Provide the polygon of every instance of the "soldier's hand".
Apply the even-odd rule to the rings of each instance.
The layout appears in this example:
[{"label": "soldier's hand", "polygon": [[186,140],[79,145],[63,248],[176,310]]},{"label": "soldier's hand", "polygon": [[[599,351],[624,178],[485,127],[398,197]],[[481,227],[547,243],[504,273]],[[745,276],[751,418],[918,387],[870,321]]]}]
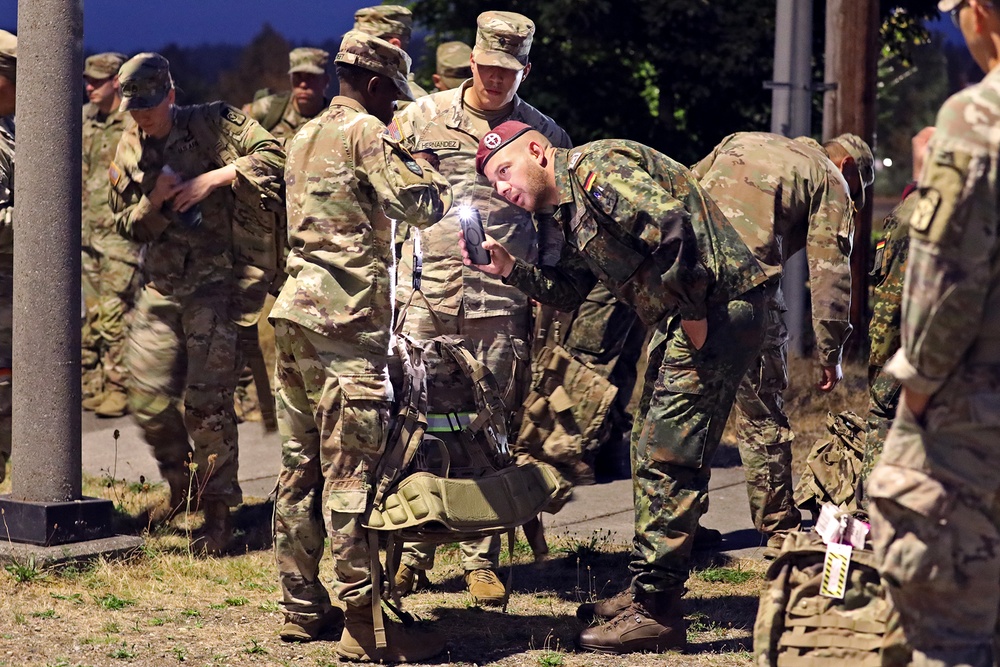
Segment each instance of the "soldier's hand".
[{"label": "soldier's hand", "polygon": [[148,198],[154,209],[158,209],[162,206],[164,202],[170,199],[175,188],[180,181],[179,177],[176,173],[165,169],[157,178],[153,190],[149,193]]},{"label": "soldier's hand", "polygon": [[824,392],[831,392],[843,378],[841,364],[833,366],[825,366],[821,367],[821,376],[816,388]]},{"label": "soldier's hand", "polygon": [[416,158],[422,159],[428,163],[434,170],[439,170],[440,161],[437,155],[434,151],[425,150],[412,153],[413,157]]},{"label": "soldier's hand", "polygon": [[699,320],[681,320],[681,327],[694,347],[699,350],[702,348],[707,340],[708,332],[708,326],[707,319],[704,318]]},{"label": "soldier's hand", "polygon": [[231,184],[236,179],[236,169],[232,164],[225,167],[207,172],[189,180],[178,183],[174,188],[172,197],[174,209],[180,212],[184,212],[202,201],[217,188]]},{"label": "soldier's hand", "polygon": [[513,268],[515,261],[512,255],[499,243],[491,237],[487,235],[481,246],[490,252],[491,263],[483,265],[473,265],[467,251],[463,233],[460,229],[458,233],[460,249],[464,265],[474,266],[486,273],[503,277],[507,277]]},{"label": "soldier's hand", "polygon": [[921,422],[930,398],[930,394],[922,394],[903,387],[901,394],[901,400],[911,412],[916,419]]}]

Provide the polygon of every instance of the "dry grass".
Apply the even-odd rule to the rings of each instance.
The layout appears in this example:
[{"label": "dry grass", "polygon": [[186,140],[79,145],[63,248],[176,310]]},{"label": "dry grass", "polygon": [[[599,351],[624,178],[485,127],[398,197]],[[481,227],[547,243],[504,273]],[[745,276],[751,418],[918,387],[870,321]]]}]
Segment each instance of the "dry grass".
[{"label": "dry grass", "polygon": [[[238,555],[215,559],[195,556],[187,550],[187,533],[197,531],[199,517],[177,519],[170,528],[148,533],[141,509],[167,493],[163,487],[87,478],[84,494],[112,499],[118,509],[119,530],[146,535],[146,545],[128,562],[97,561],[87,564],[42,571],[30,563],[16,563],[0,574],[0,667],[147,666],[182,664],[213,666],[299,665],[321,667],[338,664],[333,649],[338,633],[309,644],[285,644],[276,637],[282,620],[275,566],[270,547],[270,503],[250,500],[236,515]],[[617,592],[626,585],[628,546],[614,543],[597,533],[590,540],[554,539],[553,559],[541,566],[530,563],[530,551],[523,541],[515,546],[514,591],[507,612],[474,606],[464,588],[457,548],[439,549],[438,565],[430,574],[434,589],[406,598],[406,607],[447,636],[450,649],[439,664],[491,665],[513,667],[651,666],[656,665],[740,667],[752,665],[752,628],[766,564],[753,560],[728,561],[725,556],[701,557],[689,582],[687,609],[689,649],[688,654],[609,656],[575,652],[573,642],[582,625],[574,616],[578,603]],[[814,371],[811,362],[793,360],[788,405],[797,434],[796,459],[802,460],[814,440],[825,433],[826,411],[864,410],[867,399],[863,370],[847,367],[845,384],[832,395],[820,395],[810,388]],[[322,580],[333,578],[328,557],[323,561]],[[0,493],[10,492],[10,480],[0,485]]]}]

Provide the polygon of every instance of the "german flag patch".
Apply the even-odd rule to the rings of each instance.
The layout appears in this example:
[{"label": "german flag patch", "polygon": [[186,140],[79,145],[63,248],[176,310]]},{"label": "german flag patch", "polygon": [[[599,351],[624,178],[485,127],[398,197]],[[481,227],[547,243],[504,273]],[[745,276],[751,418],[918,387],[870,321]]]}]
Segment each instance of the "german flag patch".
[{"label": "german flag patch", "polygon": [[884,239],[879,240],[877,243],[875,248],[876,252],[883,250],[886,244],[886,239],[882,238]]},{"label": "german flag patch", "polygon": [[591,192],[595,184],[596,180],[596,172],[590,172],[584,182],[584,188],[587,192]]}]

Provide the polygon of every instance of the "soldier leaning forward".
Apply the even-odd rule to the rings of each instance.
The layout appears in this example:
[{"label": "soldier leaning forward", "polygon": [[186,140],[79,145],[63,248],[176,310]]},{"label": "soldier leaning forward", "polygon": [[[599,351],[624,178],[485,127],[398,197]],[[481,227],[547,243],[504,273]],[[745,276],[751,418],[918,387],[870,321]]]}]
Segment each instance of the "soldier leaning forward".
[{"label": "soldier leaning forward", "polygon": [[190,481],[206,514],[204,545],[209,552],[223,552],[231,535],[229,508],[242,501],[237,475],[237,429],[232,397],[242,363],[237,345],[240,326],[254,326],[277,264],[273,230],[275,212],[283,210],[283,153],[275,140],[254,121],[221,101],[203,106],[174,107],[174,88],[166,58],[154,53],[139,54],[123,65],[120,76],[123,97],[121,108],[130,112],[137,125],[124,134],[109,172],[111,184],[110,201],[119,233],[144,245],[141,266],[145,283],[137,300],[125,363],[130,376],[128,401],[171,489],[169,503],[154,510],[153,521],[169,519],[184,504]]},{"label": "soldier leaning forward", "polygon": [[577,641],[584,649],[621,653],[682,648],[687,643],[681,604],[695,530],[705,509],[710,468],[740,381],[761,348],[766,324],[763,272],[739,236],[685,167],[641,144],[622,140],[598,141],[568,150],[552,147],[542,135],[522,123],[506,122],[482,138],[476,164],[503,197],[530,211],[552,210],[566,237],[566,246],[556,266],[533,266],[510,255],[492,239],[483,245],[493,253],[491,263],[479,268],[500,276],[533,298],[565,311],[577,308],[599,279],[653,330],[639,411],[645,422],[633,432],[632,449],[636,523],[629,590],[580,610],[612,621],[583,631]]}]

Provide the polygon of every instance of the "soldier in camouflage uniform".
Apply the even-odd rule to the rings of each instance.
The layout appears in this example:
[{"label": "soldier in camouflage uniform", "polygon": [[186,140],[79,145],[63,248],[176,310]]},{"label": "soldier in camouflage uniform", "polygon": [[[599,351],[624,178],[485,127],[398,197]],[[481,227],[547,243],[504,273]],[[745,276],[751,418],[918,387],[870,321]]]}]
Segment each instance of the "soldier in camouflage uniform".
[{"label": "soldier in camouflage uniform", "polygon": [[278,412],[283,444],[274,519],[274,543],[285,614],[281,635],[284,640],[310,641],[320,635],[331,622],[331,600],[319,577],[319,566],[327,534],[334,563],[334,593],[345,608],[344,629],[337,651],[344,659],[410,661],[431,657],[443,649],[443,641],[435,635],[416,633],[396,624],[388,625],[388,648],[376,648],[373,613],[381,614],[377,599],[373,607],[370,563],[369,534],[360,523],[370,500],[371,475],[386,444],[391,398],[388,371],[393,314],[392,291],[394,220],[406,217],[419,226],[438,220],[451,203],[449,184],[423,161],[417,161],[386,130],[396,100],[410,97],[406,79],[410,60],[402,50],[368,35],[353,30],[346,34],[335,59],[341,91],[325,112],[305,126],[289,143],[287,206],[290,253],[287,264],[289,275],[271,312],[278,355],[276,377]]},{"label": "soldier in camouflage uniform", "polygon": [[7,462],[11,454],[11,420],[12,398],[11,389],[13,288],[13,226],[14,204],[14,129],[13,118],[15,109],[17,40],[13,34],[0,29],[0,482],[5,479]]},{"label": "soldier in camouflage uniform", "polygon": [[881,454],[886,436],[896,413],[901,386],[898,380],[884,370],[885,365],[900,346],[901,302],[909,243],[908,222],[912,216],[919,200],[915,185],[924,164],[929,140],[933,135],[934,127],[924,129],[913,138],[913,168],[914,180],[905,190],[901,201],[883,222],[883,236],[876,244],[873,270],[870,275],[874,289],[872,304],[872,315],[869,326],[870,350],[868,374],[870,397],[865,446],[859,485],[862,490],[870,473]]},{"label": "soldier in camouflage uniform", "polygon": [[466,80],[472,77],[470,62],[472,50],[467,44],[459,41],[449,41],[439,45],[436,50],[436,70],[432,78],[435,86],[438,91],[450,90],[458,87]]},{"label": "soldier in camouflage uniform", "polygon": [[326,70],[330,53],[318,48],[300,47],[289,52],[289,72],[291,91],[262,97],[253,101],[246,112],[274,136],[284,149],[287,143],[302,126],[323,111],[330,103],[325,93],[330,83],[330,76]]},{"label": "soldier in camouflage uniform", "polygon": [[[385,40],[404,51],[408,49],[412,31],[413,16],[411,10],[403,6],[385,4],[360,9],[354,14],[355,22],[353,29]],[[411,70],[407,79],[410,92],[410,99],[400,101],[399,108],[411,101],[428,95],[427,91],[417,84]]]},{"label": "soldier in camouflage uniform", "polygon": [[919,181],[919,199],[909,223],[910,246],[902,302],[902,345],[885,368],[903,384],[899,407],[881,457],[867,482],[875,550],[910,644],[915,667],[988,667],[996,664],[996,635],[1000,604],[1000,374],[1000,143],[1000,6],[980,0],[942,0],[938,9],[951,12],[975,60],[987,74],[982,81],[950,97],[939,111],[929,157]]},{"label": "soldier in camouflage uniform", "polygon": [[156,53],[142,53],[121,67],[122,110],[129,110],[136,124],[125,132],[108,173],[111,182],[110,201],[118,231],[127,238],[145,244],[140,268],[145,283],[138,297],[129,334],[126,364],[130,377],[128,401],[170,487],[170,501],[153,512],[153,520],[167,520],[184,505],[190,482],[205,513],[204,548],[211,553],[223,553],[231,536],[230,508],[243,500],[238,478],[238,447],[233,395],[242,362],[237,345],[240,326],[254,325],[274,271],[273,257],[269,275],[254,253],[275,250],[273,237],[246,237],[258,229],[261,214],[282,204],[284,155],[276,141],[253,120],[222,102],[190,107],[174,107],[175,94],[167,60]]},{"label": "soldier in camouflage uniform", "polygon": [[544,136],[521,123],[507,121],[482,138],[476,164],[505,199],[532,212],[552,211],[567,240],[556,266],[535,266],[510,254],[499,241],[490,239],[482,245],[492,253],[491,263],[480,267],[537,300],[565,311],[577,308],[599,279],[653,330],[639,411],[644,421],[633,430],[632,453],[636,523],[631,566],[631,589],[577,612],[607,619],[608,623],[583,630],[577,642],[584,649],[619,653],[684,648],[687,638],[681,600],[688,575],[694,534],[704,508],[712,462],[740,381],[761,349],[766,327],[765,274],[736,232],[686,168],[652,149],[626,140],[597,141],[568,150],[552,147]]},{"label": "soldier in camouflage uniform", "polygon": [[738,444],[746,474],[751,513],[755,527],[769,539],[765,557],[775,557],[786,533],[800,528],[800,514],[793,501],[792,462],[793,432],[783,408],[782,393],[787,386],[787,330],[783,318],[785,307],[779,281],[784,260],[804,247],[808,258],[814,327],[821,371],[817,389],[830,392],[842,378],[841,363],[843,347],[852,328],[849,322],[851,288],[850,257],[853,235],[854,206],[851,197],[863,204],[864,190],[874,180],[873,159],[868,145],[854,135],[842,135],[822,148],[811,140],[794,140],[771,133],[747,132],[730,135],[691,169],[771,278],[767,292],[769,319],[768,331],[761,357],[746,376],[736,398]]},{"label": "soldier in camouflage uniform", "polygon": [[124,355],[128,315],[132,308],[137,287],[138,245],[118,235],[108,201],[108,184],[107,172],[126,124],[130,121],[128,114],[119,111],[121,97],[117,73],[127,57],[119,53],[108,52],[91,56],[85,61],[84,77],[90,102],[83,109],[82,218],[82,260],[84,291],[93,293],[87,301],[87,313],[82,334],[83,408],[103,417],[116,417],[125,414],[127,407]]},{"label": "soldier in camouflage uniform", "polygon": [[[511,12],[485,12],[478,17],[477,41],[472,57],[472,77],[458,88],[422,97],[397,114],[394,124],[412,150],[436,152],[441,173],[450,181],[456,204],[473,207],[479,210],[485,231],[502,240],[514,254],[531,262],[538,261],[539,241],[530,214],[502,199],[476,174],[474,160],[480,138],[504,120],[515,119],[535,126],[556,146],[569,147],[569,137],[556,123],[516,96],[517,88],[530,71],[529,52],[535,26],[529,18]],[[420,233],[423,262],[422,291],[436,316],[416,302],[408,310],[403,332],[421,339],[444,333],[461,336],[471,352],[490,369],[505,394],[500,397],[512,414],[526,397],[529,378],[531,304],[524,294],[492,277],[464,267],[454,239],[460,226],[458,205],[448,216]],[[462,543],[466,584],[478,604],[501,604],[506,590],[495,573],[499,561],[500,537]],[[433,545],[407,545],[404,549],[397,584],[404,593],[423,582],[422,574],[433,566]],[[397,303],[408,303],[412,293],[414,242],[412,237],[404,243],[398,274]]]}]

